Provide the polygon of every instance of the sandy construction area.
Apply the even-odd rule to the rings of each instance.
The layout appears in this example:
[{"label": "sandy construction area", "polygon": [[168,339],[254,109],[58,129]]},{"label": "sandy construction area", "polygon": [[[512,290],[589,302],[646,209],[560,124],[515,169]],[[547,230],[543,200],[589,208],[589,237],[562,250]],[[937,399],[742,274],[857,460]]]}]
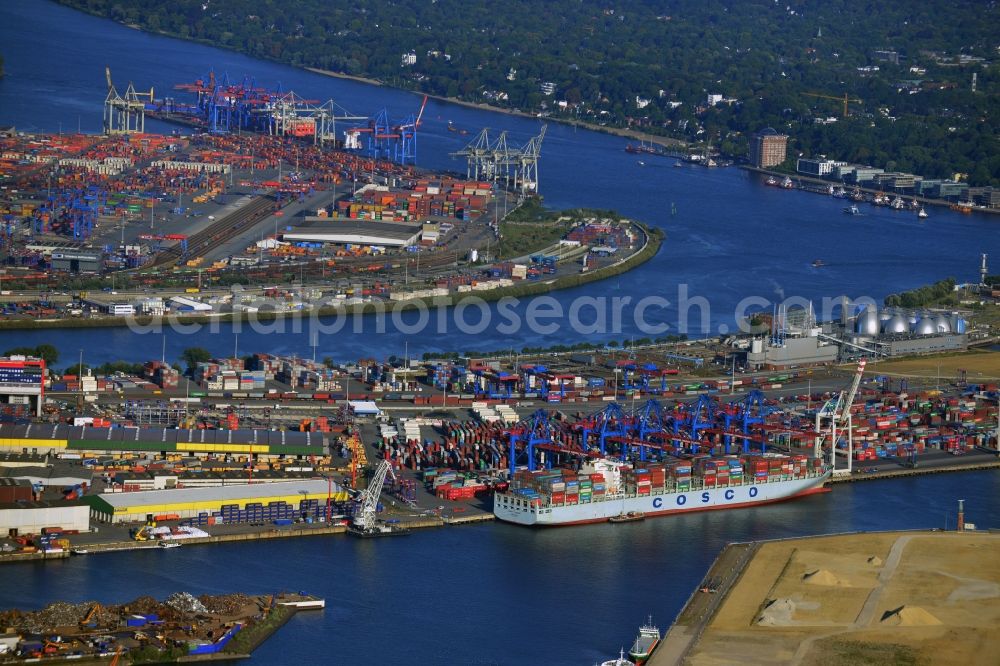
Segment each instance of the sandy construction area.
[{"label": "sandy construction area", "polygon": [[1000,658],[1000,633],[993,630],[1000,621],[1000,535],[972,533],[905,532],[822,537],[767,543],[762,546],[708,626],[700,641],[689,653],[687,663],[708,666],[728,664],[820,664],[828,666],[863,664],[997,664]]}]

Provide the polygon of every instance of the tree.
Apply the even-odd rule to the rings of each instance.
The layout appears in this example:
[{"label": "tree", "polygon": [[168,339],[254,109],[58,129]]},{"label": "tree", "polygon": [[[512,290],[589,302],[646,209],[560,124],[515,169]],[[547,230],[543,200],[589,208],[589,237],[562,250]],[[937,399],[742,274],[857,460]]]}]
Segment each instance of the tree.
[{"label": "tree", "polygon": [[212,354],[206,349],[199,347],[192,347],[184,350],[181,355],[181,360],[186,362],[188,371],[192,370],[196,367],[198,363],[207,362],[212,358]]},{"label": "tree", "polygon": [[13,348],[4,352],[3,356],[19,355],[30,356],[43,359],[47,367],[51,367],[58,361],[59,355],[58,350],[53,346],[49,344],[42,344],[35,347],[19,347]]},{"label": "tree", "polygon": [[64,370],[63,375],[72,375],[78,377],[82,377],[86,371],[90,369],[89,365],[85,363],[81,365],[80,363],[76,363],[69,367]]}]

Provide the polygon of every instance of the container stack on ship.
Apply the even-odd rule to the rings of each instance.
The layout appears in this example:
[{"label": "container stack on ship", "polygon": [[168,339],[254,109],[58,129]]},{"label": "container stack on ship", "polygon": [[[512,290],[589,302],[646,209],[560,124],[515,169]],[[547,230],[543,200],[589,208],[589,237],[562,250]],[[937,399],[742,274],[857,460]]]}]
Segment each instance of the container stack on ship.
[{"label": "container stack on ship", "polygon": [[577,472],[571,469],[517,470],[513,476],[510,489],[494,497],[494,513],[499,519],[526,525],[564,525],[607,521],[613,517],[631,514],[651,516],[701,510],[733,508],[785,500],[821,491],[831,472],[821,460],[802,455],[747,454],[719,457],[698,454],[690,460],[675,460],[671,462],[643,463],[639,466],[606,458],[586,461]]}]

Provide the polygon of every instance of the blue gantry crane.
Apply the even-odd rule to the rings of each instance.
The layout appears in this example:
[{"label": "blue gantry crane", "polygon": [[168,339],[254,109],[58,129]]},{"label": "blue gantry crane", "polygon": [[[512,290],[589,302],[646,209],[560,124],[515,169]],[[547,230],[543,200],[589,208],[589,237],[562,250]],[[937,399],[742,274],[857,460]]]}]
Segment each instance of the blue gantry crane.
[{"label": "blue gantry crane", "polygon": [[547,410],[539,409],[523,424],[509,430],[509,462],[511,475],[513,475],[518,461],[518,444],[522,444],[521,452],[526,459],[525,463],[530,471],[536,469],[535,451],[536,447],[554,444],[552,427],[549,421]]}]

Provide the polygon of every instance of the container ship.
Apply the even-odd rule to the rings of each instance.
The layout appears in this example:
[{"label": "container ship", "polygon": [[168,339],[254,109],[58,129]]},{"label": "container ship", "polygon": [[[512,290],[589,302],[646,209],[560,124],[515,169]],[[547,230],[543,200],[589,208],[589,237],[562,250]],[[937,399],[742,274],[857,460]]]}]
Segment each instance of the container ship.
[{"label": "container ship", "polygon": [[649,517],[703,510],[738,508],[787,500],[825,491],[824,486],[832,471],[821,459],[798,455],[789,456],[777,454],[747,455],[712,457],[705,455],[669,463],[642,463],[637,466],[614,459],[603,458],[586,461],[577,471],[567,469],[519,470],[514,473],[509,490],[494,495],[494,514],[498,519],[523,525],[558,526],[605,522],[622,515],[639,514]]}]

